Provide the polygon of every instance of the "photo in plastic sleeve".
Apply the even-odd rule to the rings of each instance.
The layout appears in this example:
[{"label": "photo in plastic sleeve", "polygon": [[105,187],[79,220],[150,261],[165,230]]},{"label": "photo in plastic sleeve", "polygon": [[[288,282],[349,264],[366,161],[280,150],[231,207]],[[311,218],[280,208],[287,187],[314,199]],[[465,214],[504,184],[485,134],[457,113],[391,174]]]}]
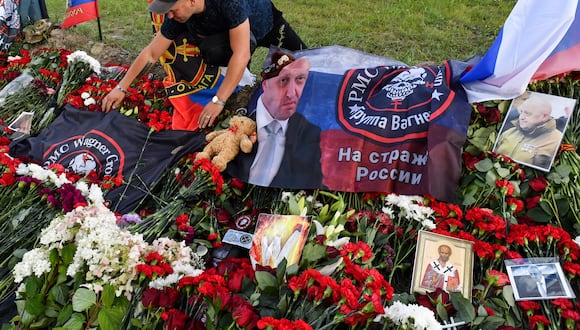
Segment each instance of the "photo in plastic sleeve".
[{"label": "photo in plastic sleeve", "polygon": [[305,216],[264,214],[264,213],[258,215],[256,227],[250,251],[250,259],[253,266],[259,265],[274,268],[285,258],[288,266],[299,262],[303,248],[307,238],[311,223],[310,218]]},{"label": "photo in plastic sleeve", "polygon": [[506,155],[518,163],[547,172],[549,171],[558,152],[563,137],[576,103],[575,99],[562,97],[548,94],[527,91],[512,101],[503,122],[497,138],[494,144],[493,151],[497,153]]},{"label": "photo in plastic sleeve", "polygon": [[8,128],[14,131],[19,132],[25,134],[30,134],[34,112],[22,112],[9,126]]},{"label": "photo in plastic sleeve", "polygon": [[426,231],[419,231],[413,271],[411,293],[416,292],[422,294],[440,289],[449,292],[461,292],[466,299],[471,299],[473,270],[473,242],[450,237]]},{"label": "photo in plastic sleeve", "polygon": [[514,294],[515,300],[519,301],[524,300],[537,300],[548,299],[565,298],[574,299],[575,295],[571,287],[562,270],[560,263],[554,258],[535,258],[533,259],[521,259],[505,260],[507,272]]}]

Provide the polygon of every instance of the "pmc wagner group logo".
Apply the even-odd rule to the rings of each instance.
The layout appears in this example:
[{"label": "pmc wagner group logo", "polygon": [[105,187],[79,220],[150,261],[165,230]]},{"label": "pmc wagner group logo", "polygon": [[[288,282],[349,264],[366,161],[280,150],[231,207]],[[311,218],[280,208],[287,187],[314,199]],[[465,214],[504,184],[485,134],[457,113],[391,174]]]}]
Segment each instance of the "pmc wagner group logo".
[{"label": "pmc wagner group logo", "polygon": [[454,94],[447,86],[442,69],[438,67],[379,67],[375,68],[354,69],[347,72],[340,87],[338,102],[338,119],[345,129],[356,134],[381,143],[397,143],[415,140],[425,139],[428,133],[429,123],[444,112],[453,99]]},{"label": "pmc wagner group logo", "polygon": [[94,170],[100,177],[108,175],[116,177],[122,175],[122,171],[124,164],[124,153],[113,139],[100,131],[92,130],[83,135],[72,137],[54,144],[43,154],[44,166],[56,164],[60,164],[66,169],[81,175],[85,175]]}]

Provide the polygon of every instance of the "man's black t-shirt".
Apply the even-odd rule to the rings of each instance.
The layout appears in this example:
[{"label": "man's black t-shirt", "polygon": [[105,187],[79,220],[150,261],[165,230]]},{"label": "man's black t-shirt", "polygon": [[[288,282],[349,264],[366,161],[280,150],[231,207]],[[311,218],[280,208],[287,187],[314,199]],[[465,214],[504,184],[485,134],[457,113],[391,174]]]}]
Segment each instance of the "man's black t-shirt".
[{"label": "man's black t-shirt", "polygon": [[186,31],[195,36],[208,36],[222,33],[236,27],[249,17],[250,23],[251,31],[258,41],[262,38],[273,28],[273,22],[272,5],[270,0],[205,0],[205,11],[199,14],[195,14],[185,23],[179,23],[171,19],[164,19],[161,29],[161,33],[167,38],[173,40]]}]

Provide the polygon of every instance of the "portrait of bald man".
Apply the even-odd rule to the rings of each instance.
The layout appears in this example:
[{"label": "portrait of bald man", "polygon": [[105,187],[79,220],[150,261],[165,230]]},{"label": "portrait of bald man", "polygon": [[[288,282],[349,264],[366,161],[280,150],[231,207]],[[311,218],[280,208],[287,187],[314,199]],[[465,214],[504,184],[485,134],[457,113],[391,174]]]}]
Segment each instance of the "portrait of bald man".
[{"label": "portrait of bald man", "polygon": [[[552,104],[545,98],[540,95],[534,93],[527,96],[525,100],[509,111],[516,111],[516,117],[504,125],[504,127],[510,127],[501,133],[495,145],[494,152],[506,155],[516,161],[543,169],[548,170],[560,144],[563,134],[558,128],[557,122],[552,113]],[[509,114],[507,118],[511,118]]]}]

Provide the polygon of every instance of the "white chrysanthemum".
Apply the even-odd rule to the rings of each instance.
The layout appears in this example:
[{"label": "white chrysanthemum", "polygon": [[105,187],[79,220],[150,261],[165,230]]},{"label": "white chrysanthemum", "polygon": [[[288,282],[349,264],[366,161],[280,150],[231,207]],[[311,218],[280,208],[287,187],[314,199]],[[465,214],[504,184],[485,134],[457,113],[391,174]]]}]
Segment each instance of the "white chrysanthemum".
[{"label": "white chrysanthemum", "polygon": [[75,183],[75,188],[80,191],[83,196],[84,196],[88,195],[89,187],[87,183],[83,181],[79,181]]},{"label": "white chrysanthemum", "polygon": [[281,193],[281,201],[285,203],[288,203],[290,199],[293,195],[293,194],[294,193],[285,191]]},{"label": "white chrysanthemum", "polygon": [[394,210],[392,208],[388,206],[384,206],[382,209],[382,212],[387,215],[390,219],[394,218]]},{"label": "white chrysanthemum", "polygon": [[88,199],[94,204],[99,206],[104,205],[105,200],[104,199],[103,193],[101,189],[98,185],[94,184],[92,184],[89,188],[89,192],[87,196]]},{"label": "white chrysanthemum", "polygon": [[173,273],[165,277],[159,277],[150,282],[149,286],[157,289],[161,289],[175,285],[182,278],[186,276],[197,276],[201,274],[205,268],[203,262],[199,256],[193,252],[189,246],[186,246],[184,241],[176,242],[167,238],[161,238],[153,242],[154,250],[168,260],[169,260]]},{"label": "white chrysanthemum", "polygon": [[81,93],[81,98],[84,100],[88,99],[91,96],[90,93],[86,92],[82,92],[84,93]]},{"label": "white chrysanthemum", "polygon": [[434,222],[430,219],[426,219],[422,221],[421,222],[421,223],[424,229],[425,228],[429,230],[432,230],[436,228],[436,226]]},{"label": "white chrysanthemum", "polygon": [[96,104],[96,103],[95,99],[91,97],[92,98],[88,98],[83,101],[83,104],[88,107],[89,106],[95,104]]},{"label": "white chrysanthemum", "polygon": [[385,308],[385,314],[377,316],[375,319],[376,322],[385,317],[389,318],[397,325],[418,330],[437,330],[442,329],[442,325],[438,323],[432,311],[422,306],[414,304],[406,305],[396,300],[392,305]]},{"label": "white chrysanthemum", "polygon": [[395,212],[392,207],[399,207],[400,216],[406,219],[410,219],[421,222],[422,226],[428,228],[432,227],[432,221],[426,221],[428,220],[432,220],[434,212],[430,207],[420,205],[423,201],[422,196],[414,196],[390,194],[385,197],[385,204],[383,208],[383,212],[386,213],[392,218]]},{"label": "white chrysanthemum", "polygon": [[72,62],[79,61],[87,63],[90,66],[91,70],[97,74],[101,74],[101,66],[100,64],[97,60],[90,56],[84,51],[79,50],[72,53],[67,56],[67,62],[70,66]]},{"label": "white chrysanthemum", "polygon": [[41,248],[37,248],[30,251],[24,254],[22,261],[15,265],[13,270],[14,278],[15,283],[21,283],[25,277],[31,276],[33,274],[38,277],[42,276],[42,274],[50,272],[51,265],[49,259],[49,251]]}]

